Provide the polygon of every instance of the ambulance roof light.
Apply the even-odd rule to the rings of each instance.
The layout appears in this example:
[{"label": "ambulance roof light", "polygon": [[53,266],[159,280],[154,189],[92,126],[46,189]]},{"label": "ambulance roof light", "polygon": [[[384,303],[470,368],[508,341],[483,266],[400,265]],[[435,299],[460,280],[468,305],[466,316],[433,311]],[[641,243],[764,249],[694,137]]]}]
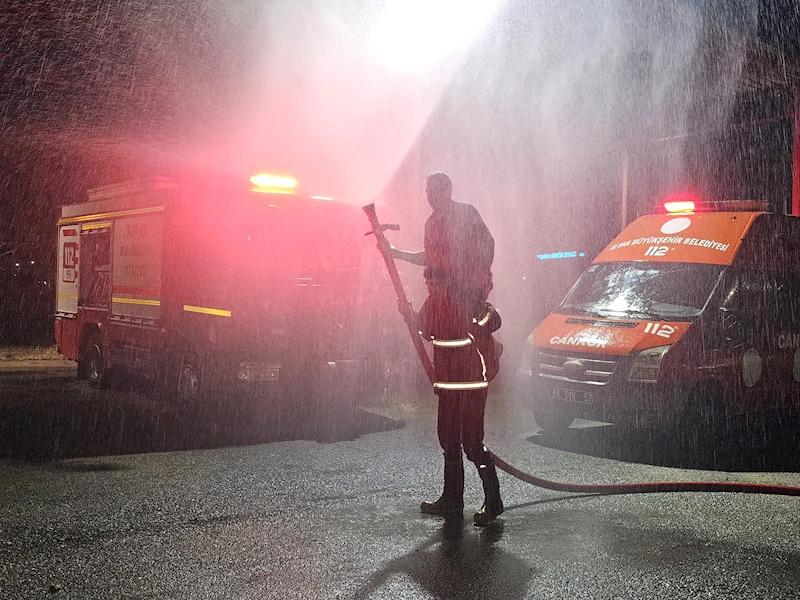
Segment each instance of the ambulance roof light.
[{"label": "ambulance roof light", "polygon": [[663,210],[668,214],[689,214],[694,212],[703,208],[705,203],[703,203],[697,193],[692,190],[675,191],[667,195],[663,200]]},{"label": "ambulance roof light", "polygon": [[664,202],[664,208],[668,214],[683,213],[695,213],[695,204],[693,201],[685,200],[680,201],[670,201]]},{"label": "ambulance roof light", "polygon": [[677,199],[673,200],[667,200],[663,204],[664,211],[668,214],[689,214],[697,212],[737,212],[748,211],[765,212],[769,211],[769,207],[768,202],[759,200],[712,201],[699,203],[692,200],[684,199]]}]

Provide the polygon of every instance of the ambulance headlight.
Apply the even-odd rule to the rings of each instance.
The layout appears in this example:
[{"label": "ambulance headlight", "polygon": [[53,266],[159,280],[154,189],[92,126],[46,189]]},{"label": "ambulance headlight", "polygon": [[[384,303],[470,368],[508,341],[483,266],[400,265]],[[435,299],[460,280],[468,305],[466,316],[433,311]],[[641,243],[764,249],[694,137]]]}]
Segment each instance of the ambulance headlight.
[{"label": "ambulance headlight", "polygon": [[660,369],[663,358],[669,349],[670,345],[665,345],[644,350],[638,353],[634,358],[633,364],[628,376],[628,380],[634,382],[657,383]]}]

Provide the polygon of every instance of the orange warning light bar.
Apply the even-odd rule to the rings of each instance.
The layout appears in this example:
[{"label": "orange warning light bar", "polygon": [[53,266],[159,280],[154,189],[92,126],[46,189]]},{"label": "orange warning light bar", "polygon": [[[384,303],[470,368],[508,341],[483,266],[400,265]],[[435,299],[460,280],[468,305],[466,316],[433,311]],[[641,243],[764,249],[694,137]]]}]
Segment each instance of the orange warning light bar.
[{"label": "orange warning light bar", "polygon": [[292,177],[265,173],[260,173],[250,177],[250,181],[253,186],[252,191],[291,193],[297,187],[298,183],[296,179]]}]

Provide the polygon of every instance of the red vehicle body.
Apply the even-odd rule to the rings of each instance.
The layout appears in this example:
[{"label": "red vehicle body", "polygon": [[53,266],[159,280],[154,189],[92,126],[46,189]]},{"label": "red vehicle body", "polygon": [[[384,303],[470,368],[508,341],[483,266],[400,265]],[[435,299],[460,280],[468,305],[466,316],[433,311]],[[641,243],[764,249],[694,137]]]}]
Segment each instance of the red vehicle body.
[{"label": "red vehicle body", "polygon": [[197,397],[205,389],[230,386],[277,385],[312,381],[324,371],[363,382],[380,379],[392,357],[390,343],[402,329],[390,283],[384,276],[373,240],[363,236],[368,227],[360,208],[336,201],[209,182],[200,184],[161,177],[90,190],[88,202],[62,207],[58,228],[57,294],[55,332],[59,351],[79,363],[79,375],[98,387],[108,383],[112,374],[122,368],[163,377],[167,387],[185,400]]},{"label": "red vehicle body", "polygon": [[529,336],[517,383],[532,405],[537,422],[545,429],[564,429],[577,417],[640,426],[682,425],[691,428],[720,428],[734,415],[795,411],[800,398],[800,219],[794,216],[755,212],[695,212],[646,216],[631,223],[596,258],[562,302]]}]

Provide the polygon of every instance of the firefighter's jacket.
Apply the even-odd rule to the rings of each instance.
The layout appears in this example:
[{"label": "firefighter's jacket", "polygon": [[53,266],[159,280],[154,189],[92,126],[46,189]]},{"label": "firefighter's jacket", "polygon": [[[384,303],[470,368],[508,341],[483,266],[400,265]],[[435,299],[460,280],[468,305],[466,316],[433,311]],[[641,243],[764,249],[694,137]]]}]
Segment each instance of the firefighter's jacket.
[{"label": "firefighter's jacket", "polygon": [[429,290],[429,295],[420,312],[421,333],[434,344],[435,388],[457,390],[485,389],[497,370],[499,353],[491,335],[500,325],[499,315],[486,301],[492,286],[491,268],[494,255],[494,240],[476,209],[471,205],[450,200],[437,207],[425,223],[425,277]]},{"label": "firefighter's jacket", "polygon": [[460,301],[457,295],[444,288],[431,287],[431,292],[422,307],[419,316],[420,333],[434,345],[434,388],[438,390],[474,390],[485,389],[499,368],[499,354],[497,345],[491,334],[500,327],[500,316],[490,304],[483,302],[481,311],[475,312],[472,305]]},{"label": "firefighter's jacket", "polygon": [[426,222],[424,244],[426,268],[425,279],[455,290],[457,294],[475,295],[479,301],[486,301],[493,284],[491,269],[494,256],[494,240],[477,210],[471,205],[450,200],[434,210]]}]

